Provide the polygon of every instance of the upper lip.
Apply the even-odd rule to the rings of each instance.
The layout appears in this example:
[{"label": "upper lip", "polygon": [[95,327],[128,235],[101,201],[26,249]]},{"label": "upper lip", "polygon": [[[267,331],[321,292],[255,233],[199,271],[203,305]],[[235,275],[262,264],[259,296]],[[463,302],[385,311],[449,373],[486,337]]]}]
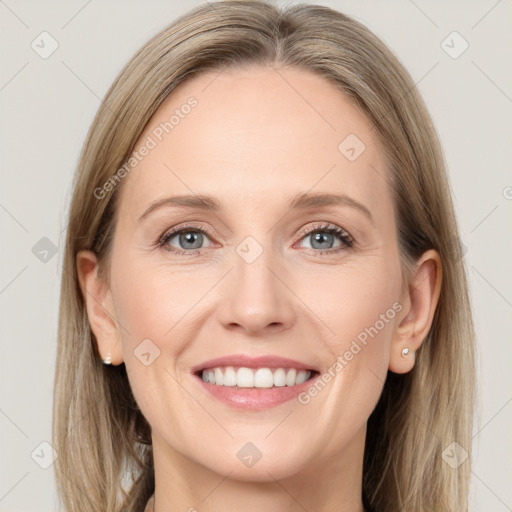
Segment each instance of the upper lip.
[{"label": "upper lip", "polygon": [[294,368],[298,370],[308,370],[319,371],[311,365],[294,360],[285,357],[269,355],[253,357],[243,354],[236,354],[208,360],[192,368],[193,373],[209,368],[219,367],[236,366],[251,368]]}]

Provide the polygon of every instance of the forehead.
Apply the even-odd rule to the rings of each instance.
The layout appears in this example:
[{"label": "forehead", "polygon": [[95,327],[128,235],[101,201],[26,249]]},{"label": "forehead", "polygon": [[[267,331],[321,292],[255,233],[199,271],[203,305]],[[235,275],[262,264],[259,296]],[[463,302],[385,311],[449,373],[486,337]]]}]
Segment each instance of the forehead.
[{"label": "forehead", "polygon": [[382,193],[390,197],[387,184],[383,149],[371,124],[356,106],[331,82],[309,71],[293,68],[249,67],[244,69],[230,70],[203,73],[181,84],[165,100],[148,123],[135,148],[139,153],[139,159],[123,185],[121,205],[129,203],[131,211],[140,212],[148,203],[171,194],[205,194],[220,196],[226,204],[237,201],[249,205],[248,201],[267,207],[299,192],[336,192],[349,194],[368,204],[382,199]]}]

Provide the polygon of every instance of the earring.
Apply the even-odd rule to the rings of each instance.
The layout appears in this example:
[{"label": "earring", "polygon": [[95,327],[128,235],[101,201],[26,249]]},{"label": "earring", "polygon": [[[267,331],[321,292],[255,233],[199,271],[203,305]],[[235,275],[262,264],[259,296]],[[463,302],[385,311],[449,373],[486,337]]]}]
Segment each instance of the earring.
[{"label": "earring", "polygon": [[402,355],[402,357],[406,357],[409,352],[409,348],[407,347],[403,349],[401,353]]},{"label": "earring", "polygon": [[111,356],[110,352],[109,352],[106,357],[102,362],[106,365],[112,365]]}]

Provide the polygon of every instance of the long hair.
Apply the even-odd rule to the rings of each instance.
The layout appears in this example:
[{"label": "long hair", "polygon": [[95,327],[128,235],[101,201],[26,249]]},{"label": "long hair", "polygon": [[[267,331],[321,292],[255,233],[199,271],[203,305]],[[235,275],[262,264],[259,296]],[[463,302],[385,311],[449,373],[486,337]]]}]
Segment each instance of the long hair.
[{"label": "long hair", "polygon": [[[54,465],[60,501],[68,512],[107,511],[141,512],[154,490],[154,471],[150,429],[132,394],[124,365],[103,366],[89,323],[77,276],[76,254],[84,248],[97,253],[102,277],[109,283],[109,256],[116,219],[116,200],[121,184],[108,190],[100,201],[95,193],[127,162],[142,131],[162,102],[179,84],[203,71],[250,65],[291,67],[309,70],[332,82],[369,119],[385,151],[388,178],[393,190],[401,261],[405,270],[427,249],[438,250],[444,270],[440,296],[430,332],[418,351],[413,371],[400,375],[389,372],[379,401],[368,420],[363,473],[363,503],[377,512],[467,511],[468,505],[475,382],[474,335],[466,275],[445,165],[435,128],[413,80],[398,59],[377,36],[353,18],[324,6],[298,5],[282,8],[261,0],[230,0],[198,5],[148,41],[124,67],[106,94],[87,135],[74,178],[62,272],[53,417],[53,443],[58,455]],[[447,447],[451,456],[467,452],[468,458],[457,467],[442,455]]]}]

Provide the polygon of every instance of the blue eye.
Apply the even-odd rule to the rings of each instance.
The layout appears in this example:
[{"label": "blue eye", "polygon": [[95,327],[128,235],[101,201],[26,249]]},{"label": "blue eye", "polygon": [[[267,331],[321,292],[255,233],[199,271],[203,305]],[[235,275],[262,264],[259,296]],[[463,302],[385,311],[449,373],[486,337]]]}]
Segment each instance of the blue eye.
[{"label": "blue eye", "polygon": [[[335,253],[339,251],[352,248],[354,244],[352,237],[343,229],[337,226],[329,224],[326,224],[321,226],[317,226],[312,229],[309,229],[303,237],[302,240],[310,240],[310,247],[306,247],[309,249],[315,249],[314,254],[320,254]],[[337,238],[341,243],[336,247],[332,247]]]},{"label": "blue eye", "polygon": [[[171,231],[163,235],[158,244],[168,251],[171,252],[184,255],[186,253],[190,253],[194,254],[204,247],[201,247],[206,236],[207,239],[209,235],[207,231],[201,228],[194,226],[184,226],[179,229]],[[170,243],[175,237],[178,241],[179,247],[177,248],[171,245]]]},{"label": "blue eye", "polygon": [[[354,241],[350,235],[343,229],[335,225],[329,224],[311,227],[301,232],[301,240],[311,240],[310,247],[305,248],[312,251],[314,255],[331,254],[354,247]],[[208,230],[192,225],[188,226],[183,226],[165,233],[159,240],[158,245],[167,251],[176,254],[183,255],[193,255],[198,253],[205,249],[203,246],[204,241],[213,238]],[[336,239],[340,241],[339,246],[334,246]],[[175,239],[178,247],[170,243]]]}]

